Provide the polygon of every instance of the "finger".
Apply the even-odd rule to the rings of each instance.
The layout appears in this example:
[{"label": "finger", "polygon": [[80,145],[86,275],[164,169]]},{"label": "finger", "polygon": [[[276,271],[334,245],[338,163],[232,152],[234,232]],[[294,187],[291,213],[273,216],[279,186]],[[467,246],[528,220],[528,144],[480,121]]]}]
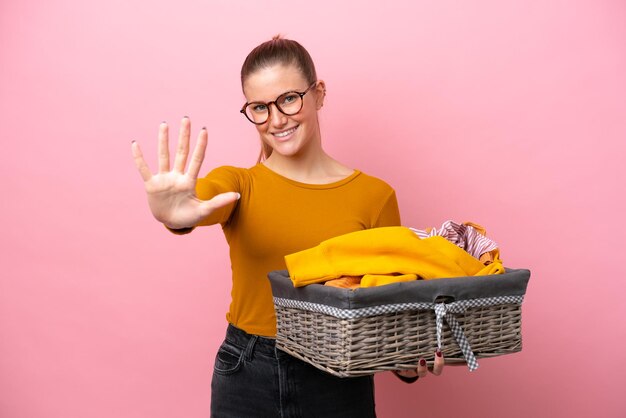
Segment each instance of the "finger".
[{"label": "finger", "polygon": [[410,370],[397,370],[396,373],[404,377],[411,378],[417,376],[418,376],[417,369],[414,369]]},{"label": "finger", "polygon": [[428,369],[426,361],[424,358],[420,359],[417,368],[417,373],[420,378],[422,378],[426,376],[428,372]]},{"label": "finger", "polygon": [[441,374],[445,363],[443,355],[441,351],[437,350],[435,354],[435,358],[432,373],[437,376]]},{"label": "finger", "polygon": [[189,151],[190,131],[190,119],[186,116],[182,119],[181,126],[179,132],[179,137],[174,166],[174,170],[182,174],[184,171]]},{"label": "finger", "polygon": [[208,135],[205,127],[203,127],[198,137],[198,140],[194,149],[189,166],[188,170],[188,174],[191,178],[195,179],[197,178],[205,155],[207,144],[207,139]]},{"label": "finger", "polygon": [[417,370],[413,369],[414,370],[395,370],[393,371],[396,376],[397,377],[402,381],[405,383],[413,383],[419,379],[419,378],[417,374]]},{"label": "finger", "polygon": [[150,180],[152,175],[148,166],[144,159],[140,148],[138,143],[133,140],[131,144],[131,149],[135,164],[144,182]]},{"label": "finger", "polygon": [[215,196],[211,199],[203,202],[202,210],[206,216],[215,210],[228,205],[236,201],[240,198],[240,194],[236,192],[226,192]]},{"label": "finger", "polygon": [[168,127],[166,122],[162,122],[159,127],[158,142],[158,165],[159,173],[168,172],[170,168],[169,154],[168,131]]}]

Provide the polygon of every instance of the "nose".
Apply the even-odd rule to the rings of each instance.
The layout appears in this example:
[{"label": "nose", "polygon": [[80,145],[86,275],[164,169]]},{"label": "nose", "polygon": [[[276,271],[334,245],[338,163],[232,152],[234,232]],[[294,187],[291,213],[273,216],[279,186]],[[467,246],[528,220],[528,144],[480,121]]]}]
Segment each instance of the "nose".
[{"label": "nose", "polygon": [[284,126],[287,122],[287,116],[280,111],[277,107],[275,103],[271,103],[269,109],[269,119],[272,126],[278,126],[276,127]]}]

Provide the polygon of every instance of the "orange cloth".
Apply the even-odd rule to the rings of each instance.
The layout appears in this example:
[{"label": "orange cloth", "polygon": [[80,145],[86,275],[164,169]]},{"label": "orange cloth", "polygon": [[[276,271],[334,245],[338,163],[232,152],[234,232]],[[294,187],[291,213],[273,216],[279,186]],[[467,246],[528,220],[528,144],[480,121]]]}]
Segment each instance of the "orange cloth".
[{"label": "orange cloth", "polygon": [[413,274],[397,275],[379,275],[368,274],[361,276],[343,276],[337,279],[333,279],[325,282],[323,285],[341,288],[354,289],[361,287],[372,287],[385,285],[395,283],[411,281],[417,280],[417,275]]},{"label": "orange cloth", "polygon": [[360,287],[361,280],[361,276],[344,276],[339,278],[330,280],[325,282],[324,285],[329,286],[340,288],[355,289]]},{"label": "orange cloth", "polygon": [[417,274],[391,275],[381,275],[367,274],[362,277],[361,282],[361,287],[370,287],[381,286],[394,283],[413,281],[417,280]]}]

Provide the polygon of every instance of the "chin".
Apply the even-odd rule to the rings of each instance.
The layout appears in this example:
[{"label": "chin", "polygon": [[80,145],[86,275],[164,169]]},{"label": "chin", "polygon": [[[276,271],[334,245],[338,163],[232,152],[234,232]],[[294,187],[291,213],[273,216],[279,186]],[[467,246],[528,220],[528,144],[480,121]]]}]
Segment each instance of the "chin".
[{"label": "chin", "polygon": [[279,146],[273,148],[273,152],[285,157],[292,157],[296,156],[301,152],[301,148],[299,147],[295,148],[291,147],[283,147]]},{"label": "chin", "polygon": [[291,140],[283,143],[274,141],[269,142],[271,147],[272,147],[273,151],[283,156],[289,157],[296,156],[304,150],[304,145],[296,137]]}]

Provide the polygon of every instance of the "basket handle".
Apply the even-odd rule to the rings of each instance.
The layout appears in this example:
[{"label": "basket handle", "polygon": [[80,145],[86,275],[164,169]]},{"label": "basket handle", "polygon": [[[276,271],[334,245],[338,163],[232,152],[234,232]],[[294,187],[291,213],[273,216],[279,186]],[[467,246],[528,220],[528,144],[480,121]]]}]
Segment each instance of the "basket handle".
[{"label": "basket handle", "polygon": [[437,304],[439,303],[443,303],[448,304],[454,302],[455,302],[455,297],[450,295],[439,295],[434,299],[433,303]]}]

